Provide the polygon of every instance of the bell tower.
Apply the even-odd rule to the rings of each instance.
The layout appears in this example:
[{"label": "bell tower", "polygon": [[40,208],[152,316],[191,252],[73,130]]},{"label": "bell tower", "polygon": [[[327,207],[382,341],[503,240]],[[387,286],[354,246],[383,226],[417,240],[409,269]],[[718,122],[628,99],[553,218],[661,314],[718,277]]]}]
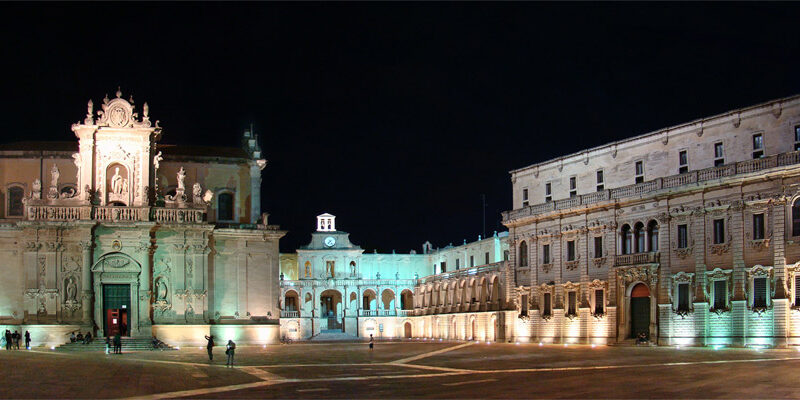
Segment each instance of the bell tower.
[{"label": "bell tower", "polygon": [[115,99],[104,98],[100,110],[96,110],[96,119],[93,113],[94,103],[89,99],[86,117],[82,123],[73,124],[72,129],[79,141],[79,152],[73,155],[78,171],[78,185],[81,199],[87,202],[91,200],[102,206],[115,206],[144,207],[152,205],[154,201],[155,174],[162,156],[155,154],[156,142],[160,139],[161,129],[156,121],[155,126],[151,126],[148,103],[143,103],[141,120],[136,110],[132,96],[126,101],[122,96],[122,92],[118,88]]}]

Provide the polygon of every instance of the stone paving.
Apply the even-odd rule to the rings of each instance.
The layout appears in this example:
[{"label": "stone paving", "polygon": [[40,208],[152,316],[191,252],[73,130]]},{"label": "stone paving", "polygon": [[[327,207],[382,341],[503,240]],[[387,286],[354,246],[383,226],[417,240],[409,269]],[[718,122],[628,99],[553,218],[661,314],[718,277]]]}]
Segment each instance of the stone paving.
[{"label": "stone paving", "polygon": [[649,347],[562,346],[410,341],[406,342],[378,343],[371,353],[363,343],[300,343],[262,347],[240,347],[237,351],[237,367],[226,369],[223,348],[215,348],[215,361],[209,362],[204,348],[191,347],[169,352],[142,351],[108,356],[101,352],[79,353],[59,353],[44,349],[29,351],[1,351],[0,397],[7,398],[406,398],[414,397],[433,398],[800,398],[800,352],[794,349],[771,350]]}]

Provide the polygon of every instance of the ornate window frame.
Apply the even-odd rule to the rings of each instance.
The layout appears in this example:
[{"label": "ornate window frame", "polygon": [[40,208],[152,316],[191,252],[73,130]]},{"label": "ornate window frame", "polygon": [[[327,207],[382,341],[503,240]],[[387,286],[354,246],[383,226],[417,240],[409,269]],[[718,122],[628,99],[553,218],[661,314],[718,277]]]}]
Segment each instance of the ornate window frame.
[{"label": "ornate window frame", "polygon": [[[706,296],[709,300],[709,311],[719,314],[732,311],[731,310],[730,302],[733,297],[733,269],[726,269],[716,268],[711,271],[706,271],[706,281],[705,292]],[[715,309],[714,306],[715,295],[714,290],[714,281],[726,281],[726,290],[725,307],[721,309]]]},{"label": "ornate window frame", "polygon": [[[731,224],[732,216],[729,212],[729,207],[706,212],[705,224],[706,232],[709,232],[710,236],[706,238],[709,245],[710,254],[720,256],[730,251],[731,245],[733,238],[731,231]],[[719,243],[714,242],[715,236],[714,226],[715,220],[723,220],[723,242]]]},{"label": "ornate window frame", "polygon": [[[746,217],[744,223],[744,227],[745,238],[747,246],[758,251],[766,250],[770,245],[771,240],[773,236],[773,210],[769,203],[761,201],[763,202],[751,203],[747,204],[747,208]],[[753,233],[754,223],[753,219],[756,214],[763,214],[764,218],[764,239],[753,239]]]},{"label": "ornate window frame", "polygon": [[[756,265],[746,271],[747,273],[746,289],[747,295],[747,308],[752,311],[760,315],[767,310],[772,309],[773,305],[772,299],[775,295],[774,270],[772,266]],[[765,307],[754,307],[754,278],[766,278],[766,293],[767,295]]]},{"label": "ornate window frame", "polygon": [[[538,307],[540,311],[540,317],[544,320],[548,320],[552,318],[553,314],[555,293],[555,286],[544,283],[537,288],[538,293],[537,296],[540,306]],[[546,310],[545,307],[544,297],[545,293],[550,293],[550,306],[549,310]]]},{"label": "ornate window frame", "polygon": [[[607,312],[608,302],[608,281],[602,281],[598,279],[595,279],[588,284],[589,294],[589,302],[590,312],[593,317],[599,320],[605,317]],[[602,312],[598,313],[596,311],[597,306],[596,299],[595,290],[603,290],[603,297]]]},{"label": "ornate window frame", "polygon": [[[669,227],[671,248],[673,252],[678,259],[684,259],[692,255],[694,246],[694,238],[692,234],[692,230],[694,222],[692,217],[691,219],[693,210],[682,205],[673,209],[670,216]],[[679,243],[678,225],[686,225],[687,235],[687,246],[682,248],[678,247]]]},{"label": "ornate window frame", "polygon": [[[575,228],[571,226],[567,226],[562,233],[561,239],[561,260],[563,260],[564,266],[566,269],[571,271],[577,269],[581,259],[580,248],[580,234],[586,229],[579,228]],[[568,258],[568,242],[574,242],[574,259],[570,260]]]},{"label": "ornate window frame", "polygon": [[[564,298],[566,299],[564,307],[564,316],[571,320],[579,316],[579,311],[580,305],[581,283],[575,283],[568,281],[562,285],[564,292]],[[575,293],[575,308],[574,313],[570,313],[569,300],[569,293]]]},{"label": "ornate window frame", "polygon": [[798,294],[800,294],[800,288],[796,283],[796,278],[800,272],[800,262],[793,265],[786,267],[787,275],[787,280],[785,283],[787,291],[791,296],[791,309],[796,311],[800,311],[800,302],[797,302]]},{"label": "ornate window frame", "polygon": [[[672,312],[684,318],[689,314],[694,312],[694,291],[692,290],[694,286],[694,273],[687,273],[682,271],[672,275],[672,288],[670,292],[670,298],[672,305]],[[688,310],[680,310],[679,307],[680,300],[679,293],[679,284],[689,284],[688,297]]]}]

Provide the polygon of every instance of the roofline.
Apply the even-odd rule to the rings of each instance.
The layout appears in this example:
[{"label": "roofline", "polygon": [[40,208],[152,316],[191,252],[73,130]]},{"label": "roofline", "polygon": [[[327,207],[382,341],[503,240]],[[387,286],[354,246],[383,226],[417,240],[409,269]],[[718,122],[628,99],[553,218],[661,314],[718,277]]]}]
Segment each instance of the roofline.
[{"label": "roofline", "polygon": [[711,116],[696,119],[689,122],[671,126],[631,137],[615,141],[591,148],[581,150],[576,152],[537,163],[508,171],[512,175],[527,170],[531,168],[538,167],[576,156],[579,156],[589,152],[597,151],[642,139],[665,133],[670,131],[689,128],[699,123],[701,128],[707,122],[725,117],[729,117],[736,113],[741,113],[755,110],[779,103],[783,103],[795,101],[800,101],[800,94],[771,100],[754,105],[744,107],[728,111]]}]

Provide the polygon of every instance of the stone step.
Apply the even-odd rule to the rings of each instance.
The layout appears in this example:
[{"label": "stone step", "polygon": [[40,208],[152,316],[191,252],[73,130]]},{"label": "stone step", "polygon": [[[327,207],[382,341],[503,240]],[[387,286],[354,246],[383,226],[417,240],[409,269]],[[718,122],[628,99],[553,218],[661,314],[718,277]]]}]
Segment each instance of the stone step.
[{"label": "stone step", "polygon": [[[93,340],[90,344],[85,344],[78,342],[68,342],[55,348],[56,351],[71,352],[102,351],[106,349],[105,339],[101,338],[98,340]],[[121,345],[123,351],[131,351],[152,350],[152,339],[144,338],[122,338]],[[175,350],[171,346],[167,345],[165,350]]]}]

